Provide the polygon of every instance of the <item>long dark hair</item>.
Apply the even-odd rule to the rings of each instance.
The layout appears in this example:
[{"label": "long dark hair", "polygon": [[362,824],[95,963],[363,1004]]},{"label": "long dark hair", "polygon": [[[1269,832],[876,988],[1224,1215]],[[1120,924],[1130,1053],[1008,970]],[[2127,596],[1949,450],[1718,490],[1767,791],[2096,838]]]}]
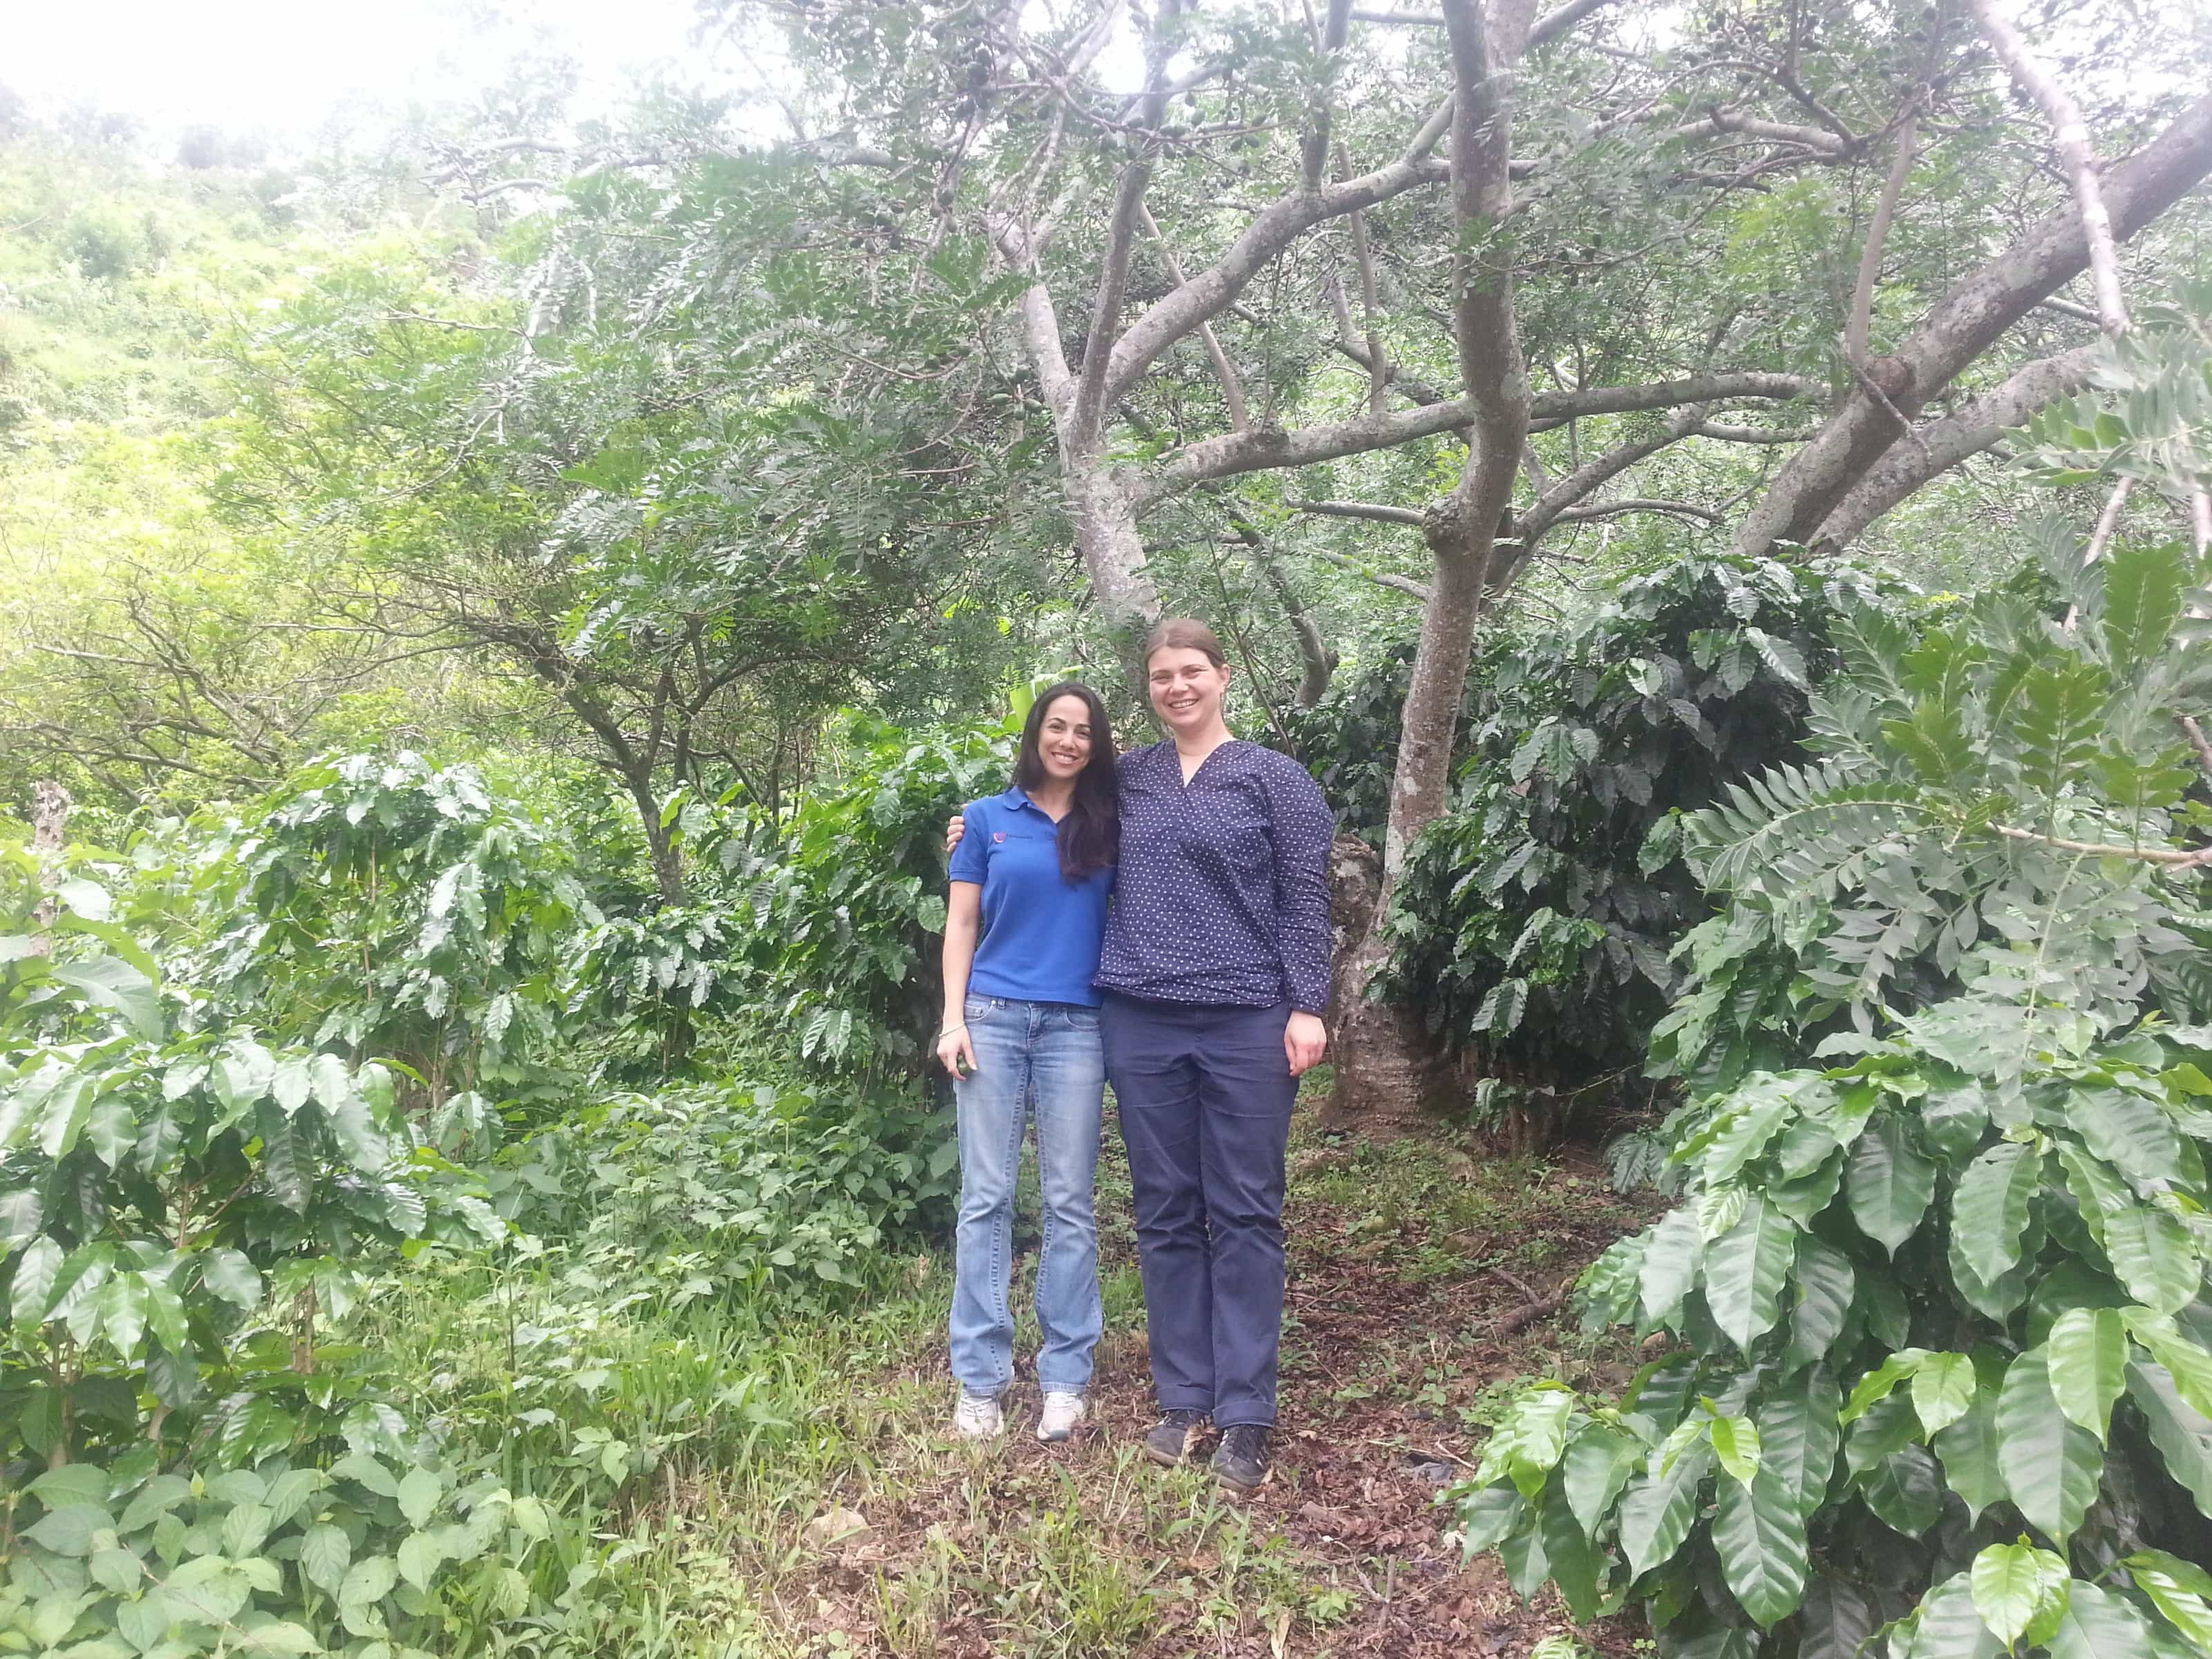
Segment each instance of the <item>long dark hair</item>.
[{"label": "long dark hair", "polygon": [[1118,805],[1116,755],[1108,711],[1097,691],[1078,681],[1060,682],[1035,697],[1022,731],[1014,769],[1015,785],[1031,793],[1048,779],[1040,749],[1041,728],[1049,708],[1057,702],[1072,696],[1084,703],[1091,728],[1091,747],[1088,763],[1076,778],[1070,809],[1058,825],[1057,847],[1063,879],[1074,884],[1116,864],[1118,854]]}]

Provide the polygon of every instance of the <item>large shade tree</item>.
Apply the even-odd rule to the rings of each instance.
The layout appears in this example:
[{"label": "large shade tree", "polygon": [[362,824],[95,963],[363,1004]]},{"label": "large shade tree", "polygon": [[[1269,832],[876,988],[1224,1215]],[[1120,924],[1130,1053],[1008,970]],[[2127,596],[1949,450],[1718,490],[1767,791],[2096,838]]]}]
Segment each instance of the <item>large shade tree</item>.
[{"label": "large shade tree", "polygon": [[[796,70],[787,148],[819,163],[831,196],[914,248],[983,243],[1012,283],[996,350],[1049,431],[1065,522],[1105,619],[1127,631],[1162,611],[1154,551],[1214,526],[1249,540],[1289,514],[1348,514],[1419,528],[1432,569],[1418,588],[1423,613],[1373,905],[1350,917],[1336,1019],[1341,1120],[1409,1110],[1434,1074],[1413,1021],[1360,995],[1383,948],[1376,929],[1408,845],[1445,806],[1454,722],[1480,618],[1576,524],[1638,513],[1717,527],[1745,555],[1832,550],[2088,374],[2099,311],[2069,294],[2100,244],[2151,269],[2187,256],[2200,221],[2172,213],[2212,168],[2212,98],[2190,96],[2187,18],[2152,9],[2059,8],[2010,21],[1988,8],[1767,0],[1661,9],[1578,0],[1540,15],[1529,0],[1455,0],[1435,13],[1126,6],[1119,0],[1029,7],[738,3],[719,9],[730,27],[781,33]],[[1674,457],[1729,447],[1728,491],[1697,500],[1640,484],[1683,474]],[[1368,479],[1395,499],[1329,498],[1344,477]]]}]

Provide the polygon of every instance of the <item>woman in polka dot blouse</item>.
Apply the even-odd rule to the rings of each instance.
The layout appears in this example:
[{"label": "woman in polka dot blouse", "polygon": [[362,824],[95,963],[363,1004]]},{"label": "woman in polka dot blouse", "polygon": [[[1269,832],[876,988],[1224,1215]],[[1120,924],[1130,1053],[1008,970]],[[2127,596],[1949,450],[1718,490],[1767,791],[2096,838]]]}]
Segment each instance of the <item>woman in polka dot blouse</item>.
[{"label": "woman in polka dot blouse", "polygon": [[1157,1461],[1180,1464],[1196,1452],[1209,1422],[1222,1431],[1211,1466],[1224,1485],[1249,1491],[1268,1474],[1285,1277],[1282,1213],[1286,1140],[1297,1077],[1323,1056],[1329,961],[1328,859],[1334,823],[1318,786],[1293,759],[1232,736],[1223,714],[1232,673],[1213,631],[1195,621],[1164,622],[1146,640],[1147,693],[1169,738],[1120,759],[1120,870],[1097,974],[1105,1073],[1115,1094],[1130,1167],[1155,1389],[1163,1414],[1145,1443]]}]

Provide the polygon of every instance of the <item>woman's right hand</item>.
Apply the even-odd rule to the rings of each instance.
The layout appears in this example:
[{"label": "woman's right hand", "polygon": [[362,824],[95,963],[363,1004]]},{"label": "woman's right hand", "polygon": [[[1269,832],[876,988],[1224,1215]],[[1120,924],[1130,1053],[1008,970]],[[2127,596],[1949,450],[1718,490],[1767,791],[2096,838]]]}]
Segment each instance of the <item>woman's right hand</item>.
[{"label": "woman's right hand", "polygon": [[937,1045],[937,1055],[949,1073],[957,1080],[962,1080],[979,1069],[968,1026],[963,1023],[945,1029],[940,1035]]},{"label": "woman's right hand", "polygon": [[949,856],[957,848],[964,835],[966,825],[963,813],[957,813],[948,821],[945,850]]}]

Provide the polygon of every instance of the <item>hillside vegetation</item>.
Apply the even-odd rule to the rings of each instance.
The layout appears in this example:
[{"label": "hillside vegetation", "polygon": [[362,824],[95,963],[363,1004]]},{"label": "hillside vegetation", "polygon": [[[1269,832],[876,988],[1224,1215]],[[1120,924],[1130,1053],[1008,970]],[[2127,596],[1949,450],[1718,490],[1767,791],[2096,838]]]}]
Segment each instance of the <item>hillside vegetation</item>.
[{"label": "hillside vegetation", "polygon": [[[1437,15],[702,1],[702,21],[768,65],[757,101],[643,87],[616,115],[581,116],[560,67],[293,150],[201,130],[157,155],[125,118],[0,119],[0,1651],[59,1656],[912,1656],[1663,1655],[1668,1659],[2212,1656],[2212,288],[2205,283],[2212,47],[2191,8],[1446,3]],[[1338,816],[1333,1044],[1293,1132],[1284,1413],[1273,1480],[1247,1504],[1135,1454],[1150,1403],[1126,1174],[1110,1123],[1100,1199],[1107,1329],[1091,1425],[1071,1447],[953,1442],[943,1348],[958,1171],[948,1088],[930,1073],[949,814],[1003,786],[1022,715],[1060,678],[1097,685],[1130,744],[1154,735],[1128,671],[1135,629],[1164,613],[1207,617],[1229,643],[1236,728],[1311,769]],[[1018,1304],[1038,1246],[1033,1176],[1017,1231]]]}]

